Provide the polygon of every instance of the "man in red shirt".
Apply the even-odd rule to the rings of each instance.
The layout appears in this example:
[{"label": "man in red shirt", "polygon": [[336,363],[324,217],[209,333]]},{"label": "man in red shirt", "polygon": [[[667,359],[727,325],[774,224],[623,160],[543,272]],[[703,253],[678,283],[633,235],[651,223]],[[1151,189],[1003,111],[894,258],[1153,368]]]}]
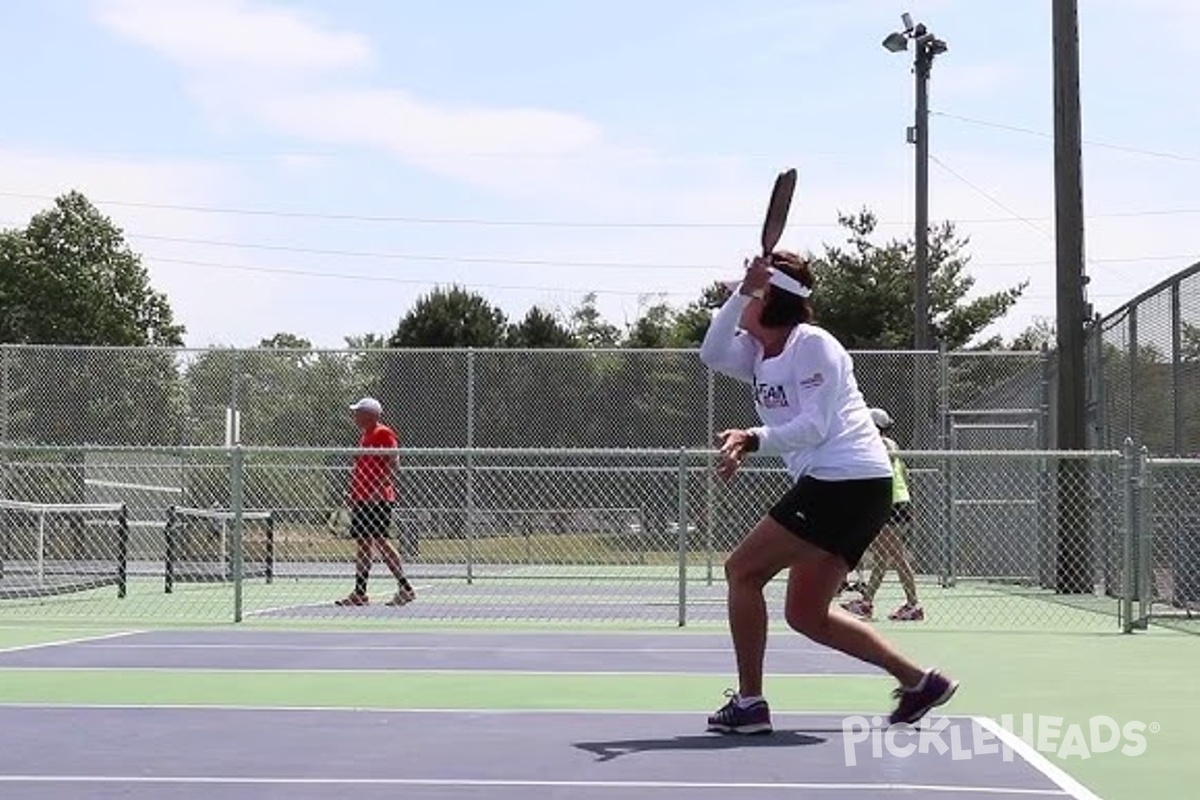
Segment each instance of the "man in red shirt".
[{"label": "man in red shirt", "polygon": [[358,448],[377,448],[393,451],[385,455],[359,454],[354,459],[349,498],[351,508],[350,533],[357,542],[355,590],[347,597],[336,602],[342,606],[366,605],[368,601],[367,586],[374,551],[378,552],[398,582],[398,591],[387,605],[403,606],[415,599],[415,591],[405,576],[399,553],[388,538],[396,495],[391,476],[397,463],[398,438],[392,429],[380,422],[382,407],[378,400],[368,397],[360,400],[350,407],[356,424],[362,432]]}]

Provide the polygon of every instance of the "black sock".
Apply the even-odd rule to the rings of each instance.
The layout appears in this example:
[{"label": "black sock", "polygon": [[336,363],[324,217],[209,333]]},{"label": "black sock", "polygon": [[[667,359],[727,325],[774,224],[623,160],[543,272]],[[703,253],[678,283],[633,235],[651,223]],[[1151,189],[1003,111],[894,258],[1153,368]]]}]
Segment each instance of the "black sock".
[{"label": "black sock", "polygon": [[356,594],[365,596],[367,592],[368,576],[367,571],[360,568],[356,572],[355,592]]},{"label": "black sock", "polygon": [[412,587],[407,578],[407,577],[402,574],[398,579],[398,584],[400,589],[406,591],[413,591]]}]

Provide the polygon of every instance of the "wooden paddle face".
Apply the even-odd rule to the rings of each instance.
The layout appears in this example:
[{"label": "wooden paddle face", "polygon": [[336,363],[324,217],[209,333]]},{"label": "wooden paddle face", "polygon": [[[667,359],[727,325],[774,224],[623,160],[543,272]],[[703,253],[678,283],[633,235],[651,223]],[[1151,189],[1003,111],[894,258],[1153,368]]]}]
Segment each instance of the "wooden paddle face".
[{"label": "wooden paddle face", "polygon": [[762,231],[761,242],[764,256],[769,255],[778,243],[785,228],[797,180],[797,171],[793,168],[779,174],[776,179],[771,196]]}]

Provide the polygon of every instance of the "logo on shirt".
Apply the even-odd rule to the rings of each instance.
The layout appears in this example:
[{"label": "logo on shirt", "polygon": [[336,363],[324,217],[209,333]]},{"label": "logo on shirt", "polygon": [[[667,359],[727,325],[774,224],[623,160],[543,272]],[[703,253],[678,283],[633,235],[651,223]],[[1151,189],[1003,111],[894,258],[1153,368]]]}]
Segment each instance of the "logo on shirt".
[{"label": "logo on shirt", "polygon": [[810,389],[820,387],[825,381],[824,377],[819,371],[810,376],[799,381],[799,386],[803,389]]},{"label": "logo on shirt", "polygon": [[758,405],[765,408],[780,408],[789,406],[787,394],[783,386],[758,383],[755,387],[755,400]]}]

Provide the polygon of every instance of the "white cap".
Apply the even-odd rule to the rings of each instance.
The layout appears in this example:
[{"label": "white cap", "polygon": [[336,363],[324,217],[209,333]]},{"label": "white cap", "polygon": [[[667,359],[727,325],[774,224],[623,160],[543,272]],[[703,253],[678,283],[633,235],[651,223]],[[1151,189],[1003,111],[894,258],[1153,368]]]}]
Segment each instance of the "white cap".
[{"label": "white cap", "polygon": [[367,411],[377,416],[382,415],[382,407],[379,401],[371,397],[364,397],[350,406],[351,411],[358,411],[360,410]]},{"label": "white cap", "polygon": [[870,408],[869,412],[876,427],[882,430],[892,426],[893,421],[888,413],[883,408]]}]

